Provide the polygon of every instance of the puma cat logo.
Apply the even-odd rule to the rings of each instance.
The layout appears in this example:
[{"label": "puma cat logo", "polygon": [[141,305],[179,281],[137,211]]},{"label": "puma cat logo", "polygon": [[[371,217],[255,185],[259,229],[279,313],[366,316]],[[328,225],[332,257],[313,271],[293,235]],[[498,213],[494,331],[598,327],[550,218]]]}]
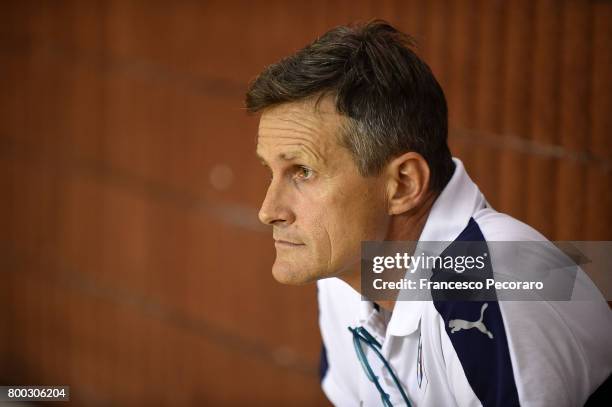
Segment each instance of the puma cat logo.
[{"label": "puma cat logo", "polygon": [[485,334],[491,339],[493,339],[493,335],[486,327],[483,322],[483,318],[484,312],[488,307],[488,303],[484,303],[481,308],[480,319],[476,321],[468,321],[460,319],[454,319],[449,321],[449,328],[451,328],[451,333],[454,333],[463,329],[468,330],[466,329],[476,328],[480,331]]}]

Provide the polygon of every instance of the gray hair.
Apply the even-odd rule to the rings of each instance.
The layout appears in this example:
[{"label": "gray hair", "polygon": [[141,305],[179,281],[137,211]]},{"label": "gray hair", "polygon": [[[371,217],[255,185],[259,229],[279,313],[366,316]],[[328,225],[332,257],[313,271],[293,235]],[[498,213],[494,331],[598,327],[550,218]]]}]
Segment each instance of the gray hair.
[{"label": "gray hair", "polygon": [[422,155],[430,167],[430,190],[441,191],[451,177],[454,166],[447,143],[447,106],[443,91],[429,68],[413,51],[413,40],[384,21],[376,20],[370,23],[336,27],[296,53],[269,66],[251,83],[246,95],[246,107],[249,112],[255,113],[276,105],[303,100],[314,97],[319,100],[328,95],[334,98],[336,110],[347,119],[339,140],[352,154],[362,176],[376,176],[391,159],[411,150]]}]

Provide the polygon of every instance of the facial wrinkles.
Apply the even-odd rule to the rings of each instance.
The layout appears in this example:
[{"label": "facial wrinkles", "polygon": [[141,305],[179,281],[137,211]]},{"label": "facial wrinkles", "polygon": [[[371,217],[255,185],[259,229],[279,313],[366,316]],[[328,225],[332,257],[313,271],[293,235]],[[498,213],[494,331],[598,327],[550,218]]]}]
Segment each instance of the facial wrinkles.
[{"label": "facial wrinkles", "polygon": [[278,117],[267,120],[262,120],[259,132],[259,140],[272,139],[288,141],[292,141],[295,143],[283,143],[285,146],[293,144],[301,147],[315,159],[323,164],[326,164],[326,153],[329,149],[325,139],[320,136],[323,132],[320,123],[306,116],[302,115],[295,119],[288,117]]},{"label": "facial wrinkles", "polygon": [[[278,147],[283,147],[288,149],[288,151],[280,153],[278,156],[281,160],[286,161],[293,161],[303,159],[311,159],[314,163],[318,163],[322,161],[306,146],[302,143],[298,142],[292,142],[288,141],[283,143],[277,144]],[[295,141],[292,137],[290,141]]]},{"label": "facial wrinkles", "polygon": [[[342,163],[352,163],[350,152],[337,144],[334,134],[334,123],[314,115],[305,115],[303,110],[290,111],[292,110],[280,111],[271,111],[271,116],[263,116],[260,122],[258,146],[259,152],[269,154],[267,158],[271,159],[273,154],[292,156],[293,152],[289,148],[295,148],[320,162],[326,164],[325,169],[316,176],[329,180],[322,183],[317,182],[316,188],[311,188],[308,184],[296,190],[300,197],[294,195],[297,212],[301,214],[300,219],[288,229],[274,231],[283,237],[297,237],[306,238],[308,246],[315,250],[319,267],[324,267],[327,272],[339,272],[334,267],[346,267],[335,263],[335,255],[338,250],[342,251],[342,234],[343,228],[337,223],[342,215],[333,209],[346,204],[343,190],[346,186],[342,180],[348,171]],[[299,225],[306,226],[307,236],[302,236]],[[338,178],[338,182],[328,182],[332,178]],[[331,212],[324,208],[332,208]]]},{"label": "facial wrinkles", "polygon": [[348,222],[343,216],[345,215],[344,211],[349,208],[346,201],[347,197],[344,190],[347,186],[346,182],[352,182],[344,177],[344,181],[342,185],[332,185],[327,192],[325,197],[321,197],[320,201],[324,202],[323,206],[331,209],[324,212],[327,216],[321,216],[317,224],[321,232],[321,250],[324,257],[327,273],[331,272],[335,275],[344,270],[336,268],[340,267],[343,268],[345,264],[334,264],[336,260],[335,256],[338,252],[342,253],[342,247],[347,241],[348,236],[344,235]]},{"label": "facial wrinkles", "polygon": [[332,240],[330,235],[329,232],[329,228],[324,228],[325,232],[327,255],[327,264],[326,269],[328,272],[332,270],[333,250]]}]

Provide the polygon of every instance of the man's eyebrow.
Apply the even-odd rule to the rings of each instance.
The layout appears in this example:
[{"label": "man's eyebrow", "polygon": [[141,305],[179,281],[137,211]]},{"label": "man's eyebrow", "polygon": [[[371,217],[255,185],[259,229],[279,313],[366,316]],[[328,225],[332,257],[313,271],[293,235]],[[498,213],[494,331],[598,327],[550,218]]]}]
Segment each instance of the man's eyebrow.
[{"label": "man's eyebrow", "polygon": [[297,158],[301,158],[308,154],[305,154],[300,151],[290,151],[292,152],[283,153],[279,154],[278,157],[279,158],[285,161],[291,161]]}]

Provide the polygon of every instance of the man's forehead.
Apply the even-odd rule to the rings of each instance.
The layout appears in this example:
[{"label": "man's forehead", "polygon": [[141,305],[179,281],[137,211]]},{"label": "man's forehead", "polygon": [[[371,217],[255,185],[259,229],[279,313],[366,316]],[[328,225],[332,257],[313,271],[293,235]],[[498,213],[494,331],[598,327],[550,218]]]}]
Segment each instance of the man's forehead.
[{"label": "man's forehead", "polygon": [[266,136],[266,130],[285,127],[314,132],[319,132],[327,129],[332,130],[340,124],[341,117],[337,114],[334,104],[327,98],[323,98],[318,102],[311,99],[306,100],[280,104],[269,108],[264,111],[261,116],[259,126],[260,135]]},{"label": "man's forehead", "polygon": [[317,160],[325,161],[325,156],[333,146],[338,144],[338,133],[340,129],[340,118],[333,105],[323,99],[318,105],[309,101],[287,103],[272,107],[263,112],[260,119],[257,146],[257,153],[260,157],[266,154],[265,150],[278,148],[286,151],[279,153],[279,159],[291,159],[300,154],[312,155]]},{"label": "man's forehead", "polygon": [[307,137],[298,137],[293,134],[288,136],[259,136],[256,151],[257,156],[264,162],[271,160],[289,161],[303,159],[310,159],[325,164],[327,161],[327,153],[329,149],[324,145],[314,142]]}]

